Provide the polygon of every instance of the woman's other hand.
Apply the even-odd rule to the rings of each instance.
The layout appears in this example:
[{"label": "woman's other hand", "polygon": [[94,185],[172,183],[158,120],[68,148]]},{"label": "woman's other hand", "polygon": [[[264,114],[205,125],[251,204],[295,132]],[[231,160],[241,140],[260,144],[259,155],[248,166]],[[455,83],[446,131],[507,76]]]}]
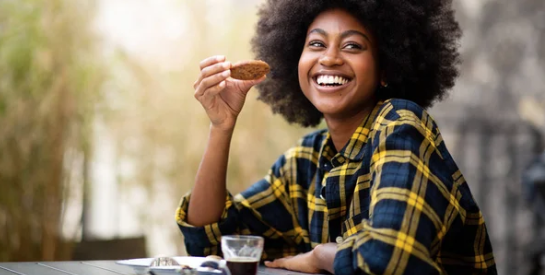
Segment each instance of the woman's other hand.
[{"label": "woman's other hand", "polygon": [[231,130],[235,127],[236,120],[244,104],[246,96],[251,87],[257,84],[265,79],[265,77],[255,80],[246,80],[246,81],[230,78],[230,71],[231,63],[225,60],[225,56],[214,56],[204,59],[200,64],[200,76],[194,84],[195,93],[194,97],[201,103],[210,119],[212,126],[224,130]]},{"label": "woman's other hand", "polygon": [[317,263],[314,258],[311,251],[306,253],[288,257],[277,259],[273,261],[265,261],[265,266],[271,268],[281,268],[293,271],[316,274],[321,272],[322,270],[318,268]]},{"label": "woman's other hand", "polygon": [[324,272],[334,273],[333,267],[333,263],[337,249],[337,244],[335,243],[318,244],[314,249],[309,252],[294,256],[277,259],[271,262],[269,261],[265,261],[265,265],[270,268],[279,268],[306,273],[326,273]]}]

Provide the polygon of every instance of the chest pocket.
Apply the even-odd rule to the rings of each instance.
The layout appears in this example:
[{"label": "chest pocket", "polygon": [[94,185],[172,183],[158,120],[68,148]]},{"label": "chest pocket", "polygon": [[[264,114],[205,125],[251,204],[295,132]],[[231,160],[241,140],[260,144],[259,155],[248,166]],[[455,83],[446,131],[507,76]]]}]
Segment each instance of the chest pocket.
[{"label": "chest pocket", "polygon": [[362,221],[363,220],[367,220],[369,217],[369,211],[368,209],[364,211],[347,219],[343,222],[342,229],[343,238],[345,239],[350,236],[355,234],[363,228]]}]

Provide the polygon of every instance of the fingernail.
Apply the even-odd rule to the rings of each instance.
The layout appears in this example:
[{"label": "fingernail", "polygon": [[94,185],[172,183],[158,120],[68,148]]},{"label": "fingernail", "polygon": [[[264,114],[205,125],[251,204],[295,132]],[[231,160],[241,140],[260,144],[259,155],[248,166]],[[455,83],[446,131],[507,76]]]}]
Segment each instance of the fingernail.
[{"label": "fingernail", "polygon": [[228,77],[230,74],[230,70],[225,70],[227,71],[222,72],[222,76],[224,77]]},{"label": "fingernail", "polygon": [[217,55],[219,56],[216,56],[216,60],[219,61],[221,61],[225,59],[225,56],[221,55]]},{"label": "fingernail", "polygon": [[226,61],[228,62],[224,62],[224,68],[229,69],[231,66],[230,62]]}]

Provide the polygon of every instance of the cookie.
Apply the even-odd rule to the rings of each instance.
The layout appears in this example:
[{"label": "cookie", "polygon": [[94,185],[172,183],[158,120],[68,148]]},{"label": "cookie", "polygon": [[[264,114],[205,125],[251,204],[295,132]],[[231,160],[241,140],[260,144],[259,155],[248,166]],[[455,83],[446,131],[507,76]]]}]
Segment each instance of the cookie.
[{"label": "cookie", "polygon": [[241,61],[231,65],[231,78],[242,80],[252,80],[259,79],[270,71],[270,66],[266,62],[259,60],[252,60],[250,61]]}]

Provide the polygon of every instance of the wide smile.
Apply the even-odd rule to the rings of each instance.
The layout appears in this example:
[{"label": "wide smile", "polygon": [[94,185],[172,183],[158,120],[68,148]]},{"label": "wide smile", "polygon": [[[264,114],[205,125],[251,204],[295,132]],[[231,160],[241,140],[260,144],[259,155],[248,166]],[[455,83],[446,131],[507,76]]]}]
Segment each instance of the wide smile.
[{"label": "wide smile", "polygon": [[318,74],[314,76],[313,75],[312,79],[315,86],[318,91],[326,93],[331,93],[336,92],[345,88],[351,83],[352,79],[349,77],[343,75],[333,74]]}]

